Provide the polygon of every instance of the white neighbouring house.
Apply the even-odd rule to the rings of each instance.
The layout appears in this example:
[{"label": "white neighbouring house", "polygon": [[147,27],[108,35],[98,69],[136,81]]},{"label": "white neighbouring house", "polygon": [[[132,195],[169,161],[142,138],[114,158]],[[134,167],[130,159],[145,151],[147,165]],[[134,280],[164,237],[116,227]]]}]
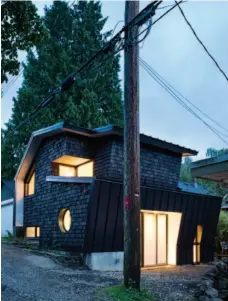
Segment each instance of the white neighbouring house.
[{"label": "white neighbouring house", "polygon": [[1,236],[6,236],[8,235],[8,231],[13,234],[13,216],[14,196],[15,186],[14,181],[2,179],[1,182]]}]

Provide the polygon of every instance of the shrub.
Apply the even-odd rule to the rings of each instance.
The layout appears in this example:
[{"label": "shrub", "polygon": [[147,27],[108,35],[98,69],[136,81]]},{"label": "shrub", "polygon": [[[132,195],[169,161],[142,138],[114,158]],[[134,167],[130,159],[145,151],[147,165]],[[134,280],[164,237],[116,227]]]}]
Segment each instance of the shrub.
[{"label": "shrub", "polygon": [[221,251],[221,242],[225,242],[228,243],[228,212],[222,211],[220,213],[217,230],[216,241],[216,247],[217,251]]}]

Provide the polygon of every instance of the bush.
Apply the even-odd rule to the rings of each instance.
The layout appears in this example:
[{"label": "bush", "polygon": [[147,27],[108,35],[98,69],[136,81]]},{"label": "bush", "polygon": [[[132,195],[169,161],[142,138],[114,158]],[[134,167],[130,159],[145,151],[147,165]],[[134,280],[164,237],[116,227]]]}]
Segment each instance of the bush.
[{"label": "bush", "polygon": [[[122,285],[118,285],[120,286],[116,286],[106,287],[104,290],[108,297],[111,297],[111,300],[116,301],[153,301],[154,299],[150,292],[145,289],[141,289],[140,291],[132,288],[126,288]],[[109,300],[109,298],[107,298],[104,300]]]},{"label": "bush", "polygon": [[220,213],[217,230],[216,241],[216,246],[217,252],[221,251],[221,242],[225,242],[228,243],[228,212],[222,211]]}]

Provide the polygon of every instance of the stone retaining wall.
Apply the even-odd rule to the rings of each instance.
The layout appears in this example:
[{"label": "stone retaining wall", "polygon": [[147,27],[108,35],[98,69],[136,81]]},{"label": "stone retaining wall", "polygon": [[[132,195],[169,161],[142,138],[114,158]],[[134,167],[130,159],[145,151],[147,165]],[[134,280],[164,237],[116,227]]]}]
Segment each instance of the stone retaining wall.
[{"label": "stone retaining wall", "polygon": [[211,271],[206,273],[204,277],[202,278],[202,282],[198,285],[197,290],[195,295],[199,301],[228,301],[228,258],[222,258],[222,259],[218,261],[212,262],[212,265],[214,265],[214,267]]}]

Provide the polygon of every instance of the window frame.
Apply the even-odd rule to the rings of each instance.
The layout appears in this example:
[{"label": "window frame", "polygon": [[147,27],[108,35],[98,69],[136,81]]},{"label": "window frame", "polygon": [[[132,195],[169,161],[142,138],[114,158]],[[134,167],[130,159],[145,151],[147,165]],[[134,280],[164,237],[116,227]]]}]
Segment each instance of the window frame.
[{"label": "window frame", "polygon": [[[25,176],[24,185],[24,197],[26,197],[31,196],[35,194],[35,190],[36,184],[35,186],[36,181],[35,174],[35,165],[33,164],[28,173],[26,177]],[[34,193],[32,194],[28,194],[29,188],[29,182],[30,182],[33,175],[34,173]]]},{"label": "window frame", "polygon": [[[62,233],[69,233],[71,229],[72,222],[72,218],[71,211],[69,208],[62,208],[59,213],[58,216],[58,222],[59,228]],[[68,211],[69,211],[70,217],[70,226],[68,230],[66,229],[64,221],[65,216]]]},{"label": "window frame", "polygon": [[[40,232],[41,234],[40,227],[41,226],[26,226],[25,229],[25,237],[31,239],[35,239],[40,238]],[[27,236],[27,228],[35,228],[35,236]],[[38,233],[38,227],[39,229],[39,236],[37,235]]]},{"label": "window frame", "polygon": [[[78,175],[78,167],[80,167],[87,164],[92,162],[93,164],[94,162],[94,160],[92,159],[88,161],[80,164],[78,165],[77,166],[63,163],[56,162],[52,162],[51,172],[53,176],[57,176],[53,173],[58,173],[58,176],[62,177],[66,177],[67,179],[67,176],[61,176],[59,173],[60,169],[59,166],[61,165],[69,167],[71,167],[75,168],[75,174],[77,175],[73,177],[78,178],[76,177],[81,178]],[[93,170],[93,175],[88,177],[94,177],[94,167]]]}]

